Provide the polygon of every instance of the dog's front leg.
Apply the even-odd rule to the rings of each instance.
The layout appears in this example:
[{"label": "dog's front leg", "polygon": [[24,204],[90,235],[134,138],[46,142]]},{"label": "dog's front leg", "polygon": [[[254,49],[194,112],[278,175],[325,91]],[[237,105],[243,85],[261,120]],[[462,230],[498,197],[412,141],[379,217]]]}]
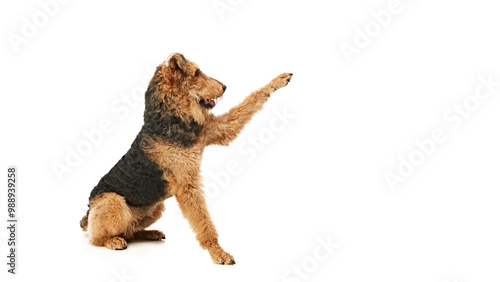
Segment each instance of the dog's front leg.
[{"label": "dog's front leg", "polygon": [[218,234],[208,212],[202,190],[200,188],[189,185],[185,187],[178,187],[175,196],[183,215],[187,219],[196,235],[196,237],[202,248],[208,250],[209,253],[214,263],[219,264],[235,264],[235,261],[231,254],[224,251],[218,242]]},{"label": "dog's front leg", "polygon": [[291,73],[283,73],[275,78],[265,86],[258,90],[253,92],[248,96],[239,105],[234,107],[228,112],[222,115],[210,118],[208,122],[206,140],[207,145],[215,144],[222,145],[227,145],[236,138],[243,128],[257,111],[261,110],[263,106],[273,92],[280,88],[286,86],[291,79],[292,75]]}]

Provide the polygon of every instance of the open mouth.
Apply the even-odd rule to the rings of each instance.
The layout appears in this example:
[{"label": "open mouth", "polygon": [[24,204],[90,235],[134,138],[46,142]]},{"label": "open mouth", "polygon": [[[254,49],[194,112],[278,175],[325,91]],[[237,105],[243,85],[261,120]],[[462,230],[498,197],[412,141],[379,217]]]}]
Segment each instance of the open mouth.
[{"label": "open mouth", "polygon": [[212,109],[218,103],[221,97],[214,99],[201,99],[199,103],[201,103],[199,104],[205,108],[210,109]]}]

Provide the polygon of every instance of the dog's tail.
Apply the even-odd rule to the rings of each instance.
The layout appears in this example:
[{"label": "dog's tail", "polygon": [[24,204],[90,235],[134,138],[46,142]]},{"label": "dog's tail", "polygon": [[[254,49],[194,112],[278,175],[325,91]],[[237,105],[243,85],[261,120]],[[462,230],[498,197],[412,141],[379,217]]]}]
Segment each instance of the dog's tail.
[{"label": "dog's tail", "polygon": [[88,209],[86,215],[81,219],[80,223],[80,227],[81,227],[83,231],[87,231],[88,224],[88,220],[89,210],[91,209]]}]

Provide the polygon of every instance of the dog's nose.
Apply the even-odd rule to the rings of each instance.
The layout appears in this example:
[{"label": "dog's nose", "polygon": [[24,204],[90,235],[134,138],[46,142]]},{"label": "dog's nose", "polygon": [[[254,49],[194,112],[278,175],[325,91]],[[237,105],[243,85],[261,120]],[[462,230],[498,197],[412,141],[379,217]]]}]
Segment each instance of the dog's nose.
[{"label": "dog's nose", "polygon": [[225,85],[222,86],[223,88],[224,93],[227,87]]}]

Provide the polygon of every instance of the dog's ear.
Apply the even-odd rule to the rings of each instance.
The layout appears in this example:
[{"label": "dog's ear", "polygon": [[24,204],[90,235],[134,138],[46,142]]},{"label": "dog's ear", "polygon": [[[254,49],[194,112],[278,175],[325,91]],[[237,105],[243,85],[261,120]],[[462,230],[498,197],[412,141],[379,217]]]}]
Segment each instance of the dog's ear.
[{"label": "dog's ear", "polygon": [[184,72],[186,71],[187,64],[187,60],[186,59],[182,54],[178,53],[175,53],[171,55],[169,60],[168,63],[169,68],[170,68],[173,70],[180,70]]}]

